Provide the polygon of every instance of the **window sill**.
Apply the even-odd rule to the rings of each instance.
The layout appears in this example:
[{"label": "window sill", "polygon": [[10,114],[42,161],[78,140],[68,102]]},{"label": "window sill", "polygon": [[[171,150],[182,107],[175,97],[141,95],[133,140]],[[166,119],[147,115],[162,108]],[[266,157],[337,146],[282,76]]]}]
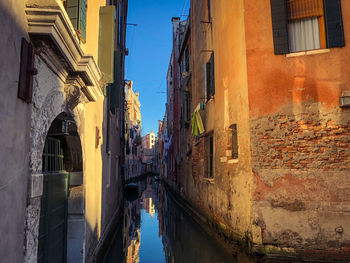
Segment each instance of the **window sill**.
[{"label": "window sill", "polygon": [[206,105],[207,104],[214,100],[214,96],[212,96],[206,101]]},{"label": "window sill", "polygon": [[304,51],[292,53],[286,54],[287,59],[288,58],[292,57],[296,57],[308,55],[312,55],[328,53],[330,52],[330,49],[317,49],[319,50],[314,50]]},{"label": "window sill", "polygon": [[214,184],[214,179],[212,178],[202,178],[202,181],[210,184]]},{"label": "window sill", "polygon": [[239,161],[239,159],[231,159],[226,162],[229,164],[237,164]]}]

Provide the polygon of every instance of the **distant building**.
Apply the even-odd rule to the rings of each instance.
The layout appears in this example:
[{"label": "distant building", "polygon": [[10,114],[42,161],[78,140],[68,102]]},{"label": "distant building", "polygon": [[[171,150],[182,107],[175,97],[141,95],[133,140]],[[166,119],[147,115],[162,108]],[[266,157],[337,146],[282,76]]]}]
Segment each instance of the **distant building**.
[{"label": "distant building", "polygon": [[152,129],[151,133],[150,133],[146,135],[142,138],[142,145],[144,149],[151,149],[153,148],[155,144],[155,140],[156,138],[155,134]]},{"label": "distant building", "polygon": [[125,125],[126,129],[125,134],[125,179],[127,179],[141,175],[142,171],[142,167],[141,160],[142,156],[141,149],[142,151],[141,126],[141,113],[140,109],[141,105],[139,99],[139,93],[133,91],[133,81],[128,81],[125,86],[125,100],[126,104],[125,121]]}]

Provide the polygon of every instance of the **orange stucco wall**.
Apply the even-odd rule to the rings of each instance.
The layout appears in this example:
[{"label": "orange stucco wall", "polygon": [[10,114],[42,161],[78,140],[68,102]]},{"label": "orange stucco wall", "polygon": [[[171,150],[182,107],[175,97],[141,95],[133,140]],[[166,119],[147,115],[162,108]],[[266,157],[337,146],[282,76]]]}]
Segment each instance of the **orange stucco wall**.
[{"label": "orange stucco wall", "polygon": [[[270,0],[263,0],[259,1],[251,0],[244,0],[245,16],[246,41],[247,55],[247,65],[249,92],[250,116],[255,117],[279,111],[284,105],[292,103],[297,104],[301,102],[322,102],[330,108],[338,105],[341,92],[345,90],[350,90],[350,69],[348,60],[350,56],[350,48],[347,44],[344,48],[331,48],[329,53],[310,55],[306,55],[295,57],[288,57],[285,55],[274,55],[271,17]],[[345,37],[345,41],[349,43],[350,37],[350,2],[346,0],[341,0]]]}]

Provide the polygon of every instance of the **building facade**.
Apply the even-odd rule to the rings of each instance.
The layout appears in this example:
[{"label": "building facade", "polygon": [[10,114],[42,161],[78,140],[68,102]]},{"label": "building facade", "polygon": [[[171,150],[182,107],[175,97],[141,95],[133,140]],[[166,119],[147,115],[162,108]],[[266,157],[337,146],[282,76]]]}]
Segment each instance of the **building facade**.
[{"label": "building facade", "polygon": [[[12,48],[2,50],[2,57],[11,62],[10,68],[3,63],[0,78],[6,90],[2,99],[1,130],[2,137],[11,136],[5,140],[1,139],[5,148],[1,155],[3,159],[0,194],[2,198],[1,211],[7,211],[5,216],[0,219],[0,228],[4,238],[0,243],[0,257],[7,262],[50,262],[54,259],[58,262],[88,262],[96,258],[121,207],[121,141],[123,108],[118,97],[123,93],[125,41],[125,29],[127,13],[127,1],[98,1],[84,0],[68,1],[44,0],[10,1],[4,0],[0,5],[1,19],[7,27],[2,28],[4,37],[0,41],[3,46]],[[11,174],[4,171],[11,170]]]},{"label": "building facade", "polygon": [[[169,83],[179,88],[168,88],[167,113],[170,146],[167,150],[168,160],[168,172],[172,172],[173,157],[176,169],[183,170],[174,185],[168,177],[167,182],[198,211],[211,221],[214,227],[228,237],[251,243],[255,249],[267,252],[296,252],[324,250],[331,254],[341,252],[345,257],[348,250],[349,237],[346,230],[350,228],[348,208],[349,204],[347,179],[349,155],[349,87],[349,76],[345,61],[350,51],[345,41],[350,37],[350,5],[346,0],[306,1],[249,0],[235,1],[209,1],[192,0],[188,27],[178,31],[180,38],[174,37],[174,46],[167,78]],[[175,152],[181,156],[174,159],[173,144],[179,147]],[[186,111],[188,93],[190,113]],[[187,129],[189,115],[191,127]],[[182,135],[176,137],[176,130]]]},{"label": "building facade", "polygon": [[155,133],[152,130],[150,133],[144,136],[143,135],[142,141],[142,145],[144,149],[152,149],[154,147],[156,139]]},{"label": "building facade", "polygon": [[125,153],[126,151],[125,164],[125,179],[127,179],[141,175],[142,169],[141,159],[142,153],[141,123],[141,113],[140,108],[139,93],[133,91],[133,82],[129,81],[125,86],[125,95],[126,107],[127,107],[125,115],[126,131],[125,135],[126,139],[126,146]]}]

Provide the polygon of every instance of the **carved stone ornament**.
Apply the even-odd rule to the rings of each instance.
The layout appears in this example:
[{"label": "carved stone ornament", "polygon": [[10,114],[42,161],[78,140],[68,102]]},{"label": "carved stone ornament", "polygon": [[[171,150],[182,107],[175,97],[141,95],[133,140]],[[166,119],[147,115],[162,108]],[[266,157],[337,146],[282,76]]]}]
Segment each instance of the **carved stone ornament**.
[{"label": "carved stone ornament", "polygon": [[[61,78],[73,76],[79,76],[84,84],[85,87],[82,90],[89,101],[96,101],[98,96],[103,96],[101,84],[101,73],[93,56],[84,53],[80,46],[79,40],[66,12],[60,1],[50,1],[51,6],[42,6],[42,0],[31,0],[27,2],[26,10],[26,14],[28,22],[28,32],[35,47],[40,49],[43,59],[50,65],[56,69],[55,71]],[[45,55],[47,58],[58,57],[55,60],[45,59]]]}]

